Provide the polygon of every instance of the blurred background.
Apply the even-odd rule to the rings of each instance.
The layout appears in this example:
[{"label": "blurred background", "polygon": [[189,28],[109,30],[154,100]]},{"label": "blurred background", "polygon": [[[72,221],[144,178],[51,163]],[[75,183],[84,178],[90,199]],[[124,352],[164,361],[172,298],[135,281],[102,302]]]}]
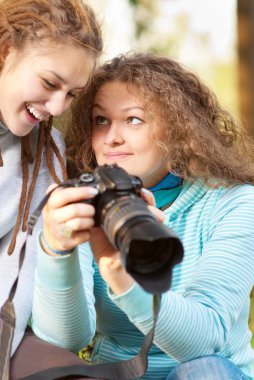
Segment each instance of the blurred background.
[{"label": "blurred background", "polygon": [[88,0],[89,4],[93,7],[101,23],[105,42],[103,61],[109,59],[117,54],[132,50],[153,52],[171,57],[177,60],[200,76],[207,85],[214,90],[223,106],[229,110],[236,118],[241,119],[249,133],[254,136],[254,0]]}]

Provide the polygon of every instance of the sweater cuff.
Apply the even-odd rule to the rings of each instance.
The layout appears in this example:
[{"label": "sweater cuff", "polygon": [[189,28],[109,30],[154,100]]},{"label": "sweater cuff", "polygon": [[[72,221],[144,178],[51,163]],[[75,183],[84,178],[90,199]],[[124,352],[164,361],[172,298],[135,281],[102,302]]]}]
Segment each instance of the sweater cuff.
[{"label": "sweater cuff", "polygon": [[130,289],[126,292],[120,295],[115,295],[108,289],[108,294],[111,300],[128,316],[131,321],[138,322],[142,322],[152,317],[153,315],[153,295],[144,291],[137,283],[134,283]]},{"label": "sweater cuff", "polygon": [[42,284],[44,287],[52,289],[65,289],[71,287],[79,282],[81,276],[81,272],[79,262],[78,250],[77,246],[72,253],[63,256],[55,257],[51,256],[46,253],[41,246],[39,237],[40,235],[40,231],[37,237],[37,243],[38,253],[36,275],[38,282]]}]

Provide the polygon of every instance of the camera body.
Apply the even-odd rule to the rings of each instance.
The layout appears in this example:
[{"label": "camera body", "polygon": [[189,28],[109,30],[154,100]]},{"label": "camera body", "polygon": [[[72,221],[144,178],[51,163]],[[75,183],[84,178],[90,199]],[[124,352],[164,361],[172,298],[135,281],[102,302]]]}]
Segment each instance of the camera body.
[{"label": "camera body", "polygon": [[[93,173],[82,173],[79,178],[72,181],[72,186],[90,186],[96,188],[98,191],[98,195],[91,199],[84,202],[92,204],[95,208],[95,226],[104,226],[105,221],[105,217],[115,203],[120,207],[126,211],[126,207],[130,211],[128,207],[134,202],[140,203],[139,196],[140,198],[140,191],[142,187],[142,180],[138,177],[129,175],[121,168],[116,165],[106,165],[102,166],[97,166]],[[115,245],[114,240],[110,242]]]},{"label": "camera body", "polygon": [[176,234],[164,225],[158,222],[148,208],[146,203],[140,196],[140,192],[143,185],[141,179],[136,176],[129,175],[125,170],[115,164],[113,165],[107,165],[97,166],[93,173],[82,173],[79,178],[68,181],[62,184],[62,186],[71,186],[75,187],[84,186],[90,186],[98,189],[98,195],[91,199],[83,201],[92,204],[95,208],[95,225],[102,228],[113,246],[120,251],[122,264],[130,275],[147,291],[153,293],[160,293],[169,289],[171,285],[172,273],[173,266],[181,261],[183,257],[183,247]]}]

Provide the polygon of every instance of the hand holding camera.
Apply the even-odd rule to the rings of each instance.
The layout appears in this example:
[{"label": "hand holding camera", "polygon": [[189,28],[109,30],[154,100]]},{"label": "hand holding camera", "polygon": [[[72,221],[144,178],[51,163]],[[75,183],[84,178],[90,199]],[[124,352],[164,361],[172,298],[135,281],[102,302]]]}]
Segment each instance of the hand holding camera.
[{"label": "hand holding camera", "polygon": [[[54,249],[70,249],[90,238],[90,231],[93,226],[102,228],[113,248],[112,253],[119,250],[122,265],[132,278],[142,286],[147,292],[162,292],[168,290],[171,284],[171,274],[173,266],[181,261],[183,256],[183,248],[181,242],[173,232],[158,221],[148,208],[146,202],[140,197],[142,182],[138,177],[132,176],[116,165],[104,165],[96,168],[92,174],[84,173],[79,178],[65,182],[61,186],[66,188],[54,194],[45,209],[44,214],[45,222],[44,235],[49,245],[54,244]],[[68,226],[73,232],[69,236],[61,229],[61,225]],[[105,242],[100,234],[99,246]]]},{"label": "hand holding camera", "polygon": [[[90,236],[90,230],[94,224],[95,207],[89,204],[91,198],[95,196],[97,192],[96,189],[88,187],[87,188],[81,187],[73,189],[73,188],[64,186],[54,190],[50,196],[43,210],[43,215],[44,223],[43,232],[44,238],[50,247],[60,251],[71,250],[80,244],[89,240]],[[48,250],[43,247],[49,255],[57,256],[52,251]],[[47,191],[52,191],[52,185]],[[83,202],[87,200],[87,204]]]}]

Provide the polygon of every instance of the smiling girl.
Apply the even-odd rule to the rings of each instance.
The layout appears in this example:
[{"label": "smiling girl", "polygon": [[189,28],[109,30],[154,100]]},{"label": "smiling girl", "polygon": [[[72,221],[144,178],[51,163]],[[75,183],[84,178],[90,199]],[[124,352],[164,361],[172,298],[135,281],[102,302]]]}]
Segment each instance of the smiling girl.
[{"label": "smiling girl", "polygon": [[[25,238],[29,211],[37,206],[50,183],[61,181],[65,175],[64,161],[62,157],[64,153],[64,145],[60,135],[52,126],[52,117],[60,115],[71,106],[73,99],[78,97],[86,86],[102,48],[101,34],[92,9],[80,0],[1,0],[0,5],[0,171],[0,207],[1,211],[0,232],[0,307],[7,298],[16,275],[20,250]],[[34,269],[36,261],[36,232],[28,243],[25,263],[19,277],[19,282],[14,302],[16,317],[16,324],[11,354],[15,352],[24,334],[31,311],[33,289]]]}]

